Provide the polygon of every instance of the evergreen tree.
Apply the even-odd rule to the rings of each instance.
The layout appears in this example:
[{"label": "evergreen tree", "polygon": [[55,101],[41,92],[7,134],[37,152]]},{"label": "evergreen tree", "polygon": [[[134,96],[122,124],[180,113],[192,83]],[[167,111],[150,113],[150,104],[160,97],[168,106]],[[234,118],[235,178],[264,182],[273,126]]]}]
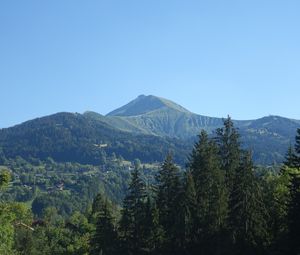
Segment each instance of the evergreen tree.
[{"label": "evergreen tree", "polygon": [[287,247],[287,236],[288,226],[287,221],[288,205],[289,197],[290,169],[286,167],[282,167],[279,174],[275,173],[267,172],[265,176],[263,176],[261,181],[263,190],[264,204],[267,210],[268,218],[267,216],[268,235],[271,242],[271,246],[269,248],[270,254],[285,254],[288,252]]},{"label": "evergreen tree", "polygon": [[[283,162],[284,166],[291,168],[295,167],[296,166],[297,158],[297,157],[294,150],[292,146],[290,145],[287,152],[285,157],[285,161]],[[284,168],[283,169],[284,171]]]},{"label": "evergreen tree", "polygon": [[224,127],[216,129],[216,141],[218,145],[219,149],[219,153],[221,160],[221,167],[225,172],[226,184],[229,192],[231,192],[233,187],[233,182],[235,174],[239,166],[240,159],[241,153],[239,135],[238,130],[234,127],[234,123],[228,115],[228,118],[224,120]]},{"label": "evergreen tree", "polygon": [[224,171],[221,170],[221,164],[218,152],[218,148],[214,141],[210,140],[206,132],[202,131],[199,137],[199,141],[195,145],[190,160],[189,167],[195,183],[196,194],[198,211],[195,218],[196,225],[194,228],[194,235],[198,240],[200,249],[202,250],[204,254],[212,252],[218,253],[221,248],[220,245],[220,235],[226,224],[228,201],[228,197],[224,180]]},{"label": "evergreen tree", "polygon": [[165,233],[165,247],[166,251],[175,254],[179,253],[183,247],[184,239],[184,220],[183,189],[180,178],[179,168],[175,166],[172,156],[169,154],[166,158],[156,178],[157,182],[157,197],[156,202],[159,213],[159,220],[162,227]]},{"label": "evergreen tree", "polygon": [[106,201],[104,197],[100,192],[94,199],[92,205],[92,214],[95,214],[102,211],[104,206],[106,205]]},{"label": "evergreen tree", "polygon": [[288,220],[289,232],[288,237],[289,241],[290,253],[292,255],[296,255],[300,254],[300,200],[300,173],[296,171],[296,173],[291,174],[290,193],[290,198],[288,214]]},{"label": "evergreen tree", "polygon": [[160,252],[164,239],[164,232],[162,227],[159,222],[159,212],[156,206],[155,201],[152,201],[151,197],[148,195],[146,203],[144,207],[144,212],[145,216],[143,225],[143,229],[144,231],[143,236],[145,236],[146,250],[148,254],[156,254]]},{"label": "evergreen tree", "polygon": [[296,140],[295,147],[295,167],[299,169],[300,169],[300,128],[298,129],[297,130]]},{"label": "evergreen tree", "polygon": [[139,169],[135,168],[132,173],[127,196],[125,198],[123,204],[122,215],[120,223],[120,229],[122,234],[123,242],[123,248],[125,253],[130,254],[143,254],[145,249],[145,239],[144,235],[143,224],[145,220],[144,210],[144,206],[146,195],[146,191],[145,184],[141,178]]},{"label": "evergreen tree", "polygon": [[300,154],[300,128],[297,129],[296,141],[295,148],[296,152]]},{"label": "evergreen tree", "polygon": [[117,234],[114,227],[112,215],[109,206],[107,199],[103,204],[102,208],[97,212],[96,225],[96,229],[91,241],[91,254],[94,255],[110,255],[117,254],[118,248]]},{"label": "evergreen tree", "polygon": [[263,203],[263,199],[261,189],[253,171],[253,165],[250,153],[246,152],[235,176],[233,190],[230,197],[230,216],[229,220],[233,243],[235,247],[236,254],[258,254],[261,252],[266,240],[267,235],[266,228],[267,230],[266,221],[267,213]]},{"label": "evergreen tree", "polygon": [[193,177],[193,176],[189,171],[186,173],[185,184],[185,233],[186,243],[187,249],[191,251],[192,252],[196,249],[197,241],[197,230],[199,215],[197,201],[197,196],[196,189]]}]

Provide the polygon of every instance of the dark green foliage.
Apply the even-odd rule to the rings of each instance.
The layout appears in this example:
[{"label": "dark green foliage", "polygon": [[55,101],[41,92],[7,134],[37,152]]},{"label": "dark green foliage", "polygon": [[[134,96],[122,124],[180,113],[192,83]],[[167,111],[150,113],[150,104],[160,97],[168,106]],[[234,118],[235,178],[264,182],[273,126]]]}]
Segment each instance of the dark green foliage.
[{"label": "dark green foliage", "polygon": [[291,168],[296,168],[300,169],[300,129],[297,129],[297,134],[295,138],[296,144],[295,142],[294,148],[290,145],[285,158],[284,165]]},{"label": "dark green foliage", "polygon": [[228,115],[228,118],[224,120],[224,127],[220,128],[216,130],[216,141],[218,145],[219,149],[219,153],[221,161],[221,167],[225,172],[226,184],[229,192],[231,192],[233,187],[233,183],[236,170],[239,166],[241,150],[240,147],[239,134],[232,121]]},{"label": "dark green foliage", "polygon": [[260,186],[258,181],[254,175],[252,162],[250,153],[246,153],[243,157],[237,172],[236,172],[233,184],[233,190],[230,196],[230,207],[229,222],[230,230],[235,251],[236,254],[257,254],[262,253],[266,241],[267,235],[266,231],[267,227],[266,222],[268,215],[264,204]]},{"label": "dark green foliage", "polygon": [[298,128],[297,131],[296,140],[295,149],[298,154],[300,154],[300,128]]},{"label": "dark green foliage", "polygon": [[198,248],[204,254],[212,252],[211,249],[217,252],[220,248],[219,236],[222,232],[226,225],[228,196],[225,184],[225,173],[221,169],[221,162],[218,153],[218,148],[214,141],[210,140],[206,132],[202,131],[199,137],[199,142],[196,143],[190,159],[189,167],[195,183],[196,196],[197,200],[197,208],[198,212],[195,219],[196,225],[194,228],[194,235],[198,240]]},{"label": "dark green foliage", "polygon": [[107,200],[105,201],[99,201],[101,200],[98,195],[93,204],[93,212],[96,213],[96,229],[91,241],[91,255],[109,255],[118,254],[118,244],[117,233],[113,224],[113,220],[112,213],[110,210],[110,206]]},{"label": "dark green foliage", "polygon": [[123,205],[122,214],[120,223],[121,237],[124,244],[123,248],[130,254],[142,254],[145,248],[145,239],[143,226],[145,221],[144,206],[146,195],[146,188],[145,184],[141,178],[139,169],[135,168],[132,173],[127,195],[124,200]]},{"label": "dark green foliage", "polygon": [[288,214],[288,224],[289,230],[288,234],[289,246],[289,250],[291,255],[296,255],[300,254],[300,215],[299,217],[300,211],[300,173],[298,172],[296,173],[291,174],[290,191],[290,198]]},{"label": "dark green foliage", "polygon": [[13,127],[0,130],[0,144],[4,155],[8,158],[14,158],[18,156],[28,159],[31,157],[43,159],[50,157],[59,162],[78,162],[82,164],[92,164],[97,165],[105,163],[105,155],[110,155],[113,153],[120,155],[129,160],[133,160],[137,158],[147,162],[162,161],[169,149],[174,150],[179,162],[183,162],[188,148],[185,144],[180,143],[177,139],[162,138],[157,136],[141,134],[136,134],[122,131],[102,121],[79,114],[67,113],[60,113],[29,121]]},{"label": "dark green foliage", "polygon": [[151,196],[147,196],[147,198],[146,202],[144,206],[144,212],[145,216],[143,226],[143,234],[145,241],[145,253],[150,254],[157,254],[161,252],[163,244],[165,240],[165,233],[159,221],[159,211],[155,204],[155,200],[154,202],[150,197]]},{"label": "dark green foliage", "polygon": [[58,191],[55,195],[55,193],[50,195],[42,195],[37,197],[33,200],[32,207],[32,211],[36,216],[41,217],[44,213],[45,209],[49,207],[54,207],[58,210],[59,214],[65,217],[72,214],[73,212],[77,210],[79,211],[81,209],[78,202],[75,198],[70,196],[66,193],[58,193]]},{"label": "dark green foliage", "polygon": [[185,211],[185,237],[186,245],[188,249],[192,250],[196,249],[197,243],[198,242],[197,237],[197,232],[199,217],[199,210],[197,200],[197,194],[195,184],[193,177],[193,175],[189,172],[186,173],[185,186],[185,195],[184,199]]},{"label": "dark green foliage", "polygon": [[289,176],[289,170],[286,168],[282,168],[279,174],[277,173],[266,172],[263,176],[262,174],[260,181],[264,200],[264,205],[267,211],[267,215],[270,217],[266,217],[267,224],[268,240],[272,243],[268,249],[271,254],[283,254],[287,253],[287,247],[286,243],[287,231],[288,228],[287,223],[287,215],[289,196],[288,186],[290,177]]},{"label": "dark green foliage", "polygon": [[102,211],[104,207],[105,205],[106,207],[107,202],[101,193],[99,193],[94,199],[92,205],[92,215],[94,215]]},{"label": "dark green foliage", "polygon": [[158,174],[157,179],[157,197],[156,202],[159,213],[159,221],[165,233],[165,249],[169,252],[174,254],[179,253],[182,251],[184,244],[184,236],[185,232],[184,217],[184,194],[181,180],[180,175],[179,168],[175,166],[172,156],[169,154],[166,158]]},{"label": "dark green foliage", "polygon": [[294,163],[294,166],[298,168],[299,170],[300,168],[300,128],[298,129],[297,130],[296,140],[295,147]]},{"label": "dark green foliage", "polygon": [[297,165],[297,157],[294,150],[292,146],[290,145],[287,152],[285,157],[285,161],[283,162],[284,166],[291,168],[296,167]]}]

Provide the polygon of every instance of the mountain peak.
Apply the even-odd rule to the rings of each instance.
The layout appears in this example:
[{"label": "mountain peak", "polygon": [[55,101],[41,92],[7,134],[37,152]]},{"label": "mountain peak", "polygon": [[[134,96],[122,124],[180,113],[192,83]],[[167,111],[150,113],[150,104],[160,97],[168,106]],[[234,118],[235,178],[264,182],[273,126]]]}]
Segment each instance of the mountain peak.
[{"label": "mountain peak", "polygon": [[137,98],[125,105],[107,114],[109,116],[134,116],[148,113],[163,108],[167,108],[182,112],[189,113],[191,113],[190,112],[181,106],[169,100],[151,95],[145,96],[147,95],[139,95]]}]

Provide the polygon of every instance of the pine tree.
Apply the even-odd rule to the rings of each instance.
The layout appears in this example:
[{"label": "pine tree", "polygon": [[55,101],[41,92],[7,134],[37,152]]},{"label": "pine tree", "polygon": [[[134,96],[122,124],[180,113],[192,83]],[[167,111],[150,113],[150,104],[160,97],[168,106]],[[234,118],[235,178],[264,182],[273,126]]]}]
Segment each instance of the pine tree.
[{"label": "pine tree", "polygon": [[100,193],[94,198],[92,205],[92,214],[95,214],[103,210],[103,208],[105,205],[105,200],[104,196]]},{"label": "pine tree", "polygon": [[296,165],[297,157],[293,148],[292,145],[290,145],[287,152],[285,157],[285,161],[283,162],[284,166],[291,168],[296,167]]},{"label": "pine tree", "polygon": [[122,234],[123,242],[124,240],[123,246],[124,252],[128,254],[143,254],[145,249],[145,238],[143,229],[145,220],[144,209],[145,200],[146,196],[146,189],[145,184],[141,178],[139,169],[135,168],[131,175],[131,181],[129,185],[128,193],[124,200],[123,204],[122,215],[120,223],[120,229]]},{"label": "pine tree", "polygon": [[185,236],[186,240],[185,240],[188,251],[189,249],[193,254],[193,252],[196,248],[197,242],[197,230],[199,215],[197,201],[197,195],[193,176],[189,171],[186,173],[185,184]]},{"label": "pine tree", "polygon": [[216,141],[218,145],[219,149],[219,154],[221,158],[221,167],[225,172],[226,184],[229,192],[231,192],[233,187],[233,182],[236,170],[238,169],[240,160],[241,153],[239,135],[238,130],[234,126],[233,122],[229,116],[224,121],[224,127],[220,128],[216,130]]},{"label": "pine tree", "polygon": [[149,195],[148,195],[146,203],[144,207],[144,214],[145,216],[143,224],[143,232],[144,230],[143,236],[145,236],[145,246],[148,254],[156,254],[160,252],[164,239],[164,232],[162,227],[159,222],[159,213],[155,203]]},{"label": "pine tree", "polygon": [[269,172],[265,175],[261,181],[262,185],[261,184],[264,200],[264,205],[267,210],[267,215],[268,237],[271,242],[271,246],[269,248],[271,254],[285,254],[288,252],[286,243],[288,227],[287,221],[288,205],[289,197],[290,169],[286,166],[281,168],[279,174]]},{"label": "pine tree", "polygon": [[288,214],[288,222],[289,232],[288,237],[289,241],[290,253],[292,255],[296,255],[300,254],[300,215],[299,217],[300,211],[300,172],[291,174],[290,194],[290,198]]},{"label": "pine tree", "polygon": [[117,254],[118,250],[118,245],[117,234],[114,227],[113,222],[112,214],[109,207],[108,201],[106,200],[103,204],[99,211],[97,211],[96,222],[96,229],[91,241],[91,254],[94,255],[110,255]]},{"label": "pine tree", "polygon": [[195,145],[190,160],[189,167],[195,184],[198,212],[195,221],[197,225],[196,226],[195,236],[198,238],[198,242],[204,254],[209,253],[212,248],[213,252],[218,253],[220,246],[219,238],[221,233],[225,226],[226,222],[228,202],[228,197],[225,185],[224,171],[221,170],[221,164],[218,152],[218,148],[214,141],[210,140],[206,132],[202,131],[199,137],[199,141]]},{"label": "pine tree", "polygon": [[295,147],[295,167],[299,169],[300,169],[300,128],[298,129],[297,130],[296,140]]},{"label": "pine tree", "polygon": [[296,140],[295,149],[298,154],[300,154],[300,128],[298,128],[297,131]]},{"label": "pine tree", "polygon": [[181,249],[183,249],[184,237],[184,204],[183,189],[180,178],[180,173],[178,167],[176,167],[174,163],[171,155],[168,155],[165,160],[156,178],[157,182],[157,197],[156,202],[159,213],[159,220],[162,227],[165,233],[165,250],[174,254],[180,253]]},{"label": "pine tree", "polygon": [[263,203],[263,199],[261,189],[253,171],[253,164],[250,153],[246,152],[235,176],[233,190],[230,197],[230,209],[229,220],[233,243],[235,247],[236,254],[257,254],[262,251],[267,235],[266,228],[267,230],[266,221],[267,213]]}]

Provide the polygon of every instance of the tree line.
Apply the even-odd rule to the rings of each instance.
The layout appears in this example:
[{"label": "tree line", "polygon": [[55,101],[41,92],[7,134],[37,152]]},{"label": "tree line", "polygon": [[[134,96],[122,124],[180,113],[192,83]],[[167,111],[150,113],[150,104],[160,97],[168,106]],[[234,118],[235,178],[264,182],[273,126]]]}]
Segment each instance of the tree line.
[{"label": "tree line", "polygon": [[124,199],[120,222],[115,226],[108,204],[104,202],[97,215],[96,230],[91,243],[91,254],[223,254],[300,254],[300,174],[299,170],[300,154],[300,128],[296,140],[295,151],[289,150],[285,164],[278,175],[266,174],[262,177],[256,172],[252,161],[251,152],[241,149],[238,131],[229,117],[224,122],[224,127],[217,129],[214,138],[210,138],[206,132],[202,131],[189,159],[186,172],[182,175],[169,154],[165,160],[156,178],[156,185],[150,186],[142,179],[139,169],[135,168],[132,174],[127,196]]}]

